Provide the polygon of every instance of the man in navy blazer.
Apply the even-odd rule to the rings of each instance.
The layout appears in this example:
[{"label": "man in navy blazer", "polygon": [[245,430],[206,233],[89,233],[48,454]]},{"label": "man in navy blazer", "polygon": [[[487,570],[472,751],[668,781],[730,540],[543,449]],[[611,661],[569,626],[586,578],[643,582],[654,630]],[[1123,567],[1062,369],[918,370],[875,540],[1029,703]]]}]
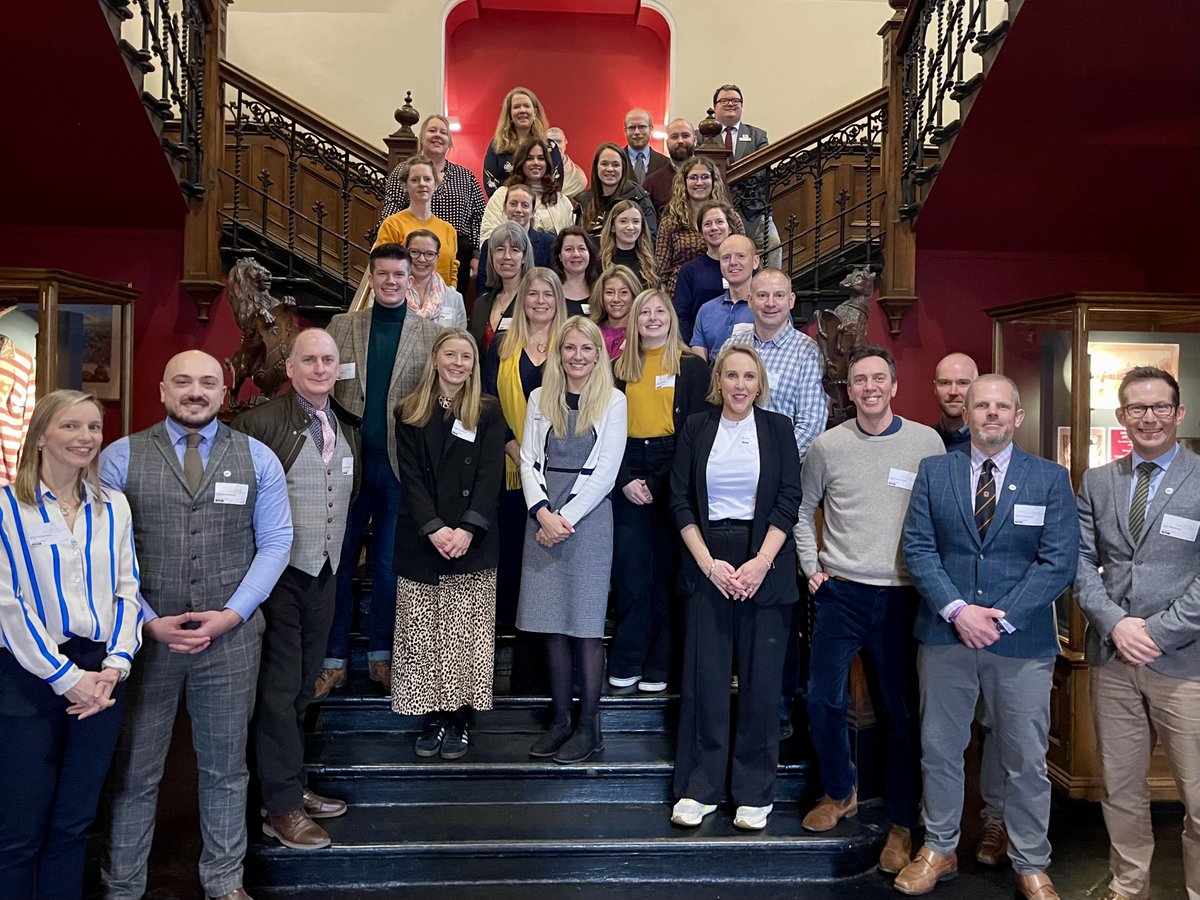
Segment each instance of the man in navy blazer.
[{"label": "man in navy blazer", "polygon": [[1054,463],[1028,454],[1012,443],[1024,416],[1016,384],[1002,375],[983,375],[968,390],[966,415],[971,431],[971,453],[951,453],[922,460],[904,525],[904,553],[912,579],[922,597],[914,632],[921,645],[918,654],[926,844],[896,878],[895,888],[909,895],[924,894],[957,873],[956,853],[963,803],[963,758],[980,693],[989,712],[1006,773],[1004,816],[1018,889],[1027,900],[1058,900],[1048,874],[1050,847],[1047,835],[1051,791],[1046,768],[1052,674],[1059,645],[1053,604],[1073,579],[1080,542],[1068,472]]}]

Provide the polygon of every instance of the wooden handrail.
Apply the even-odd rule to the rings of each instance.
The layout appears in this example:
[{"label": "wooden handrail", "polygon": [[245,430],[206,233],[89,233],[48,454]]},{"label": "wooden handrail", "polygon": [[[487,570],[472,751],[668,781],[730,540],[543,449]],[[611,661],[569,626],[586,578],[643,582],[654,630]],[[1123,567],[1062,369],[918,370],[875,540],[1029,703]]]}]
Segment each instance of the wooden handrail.
[{"label": "wooden handrail", "polygon": [[366,143],[340,126],[299,104],[287,96],[222,58],[220,69],[222,83],[234,88],[241,88],[302,125],[387,173],[387,153]]},{"label": "wooden handrail", "polygon": [[726,183],[734,183],[739,179],[788,157],[820,138],[850,125],[874,111],[886,106],[888,94],[887,87],[882,87],[812,123],[730,165],[726,172]]},{"label": "wooden handrail", "polygon": [[903,56],[914,27],[919,17],[921,8],[924,4],[922,0],[911,0],[906,4],[905,13],[896,36],[896,47],[899,55]]}]

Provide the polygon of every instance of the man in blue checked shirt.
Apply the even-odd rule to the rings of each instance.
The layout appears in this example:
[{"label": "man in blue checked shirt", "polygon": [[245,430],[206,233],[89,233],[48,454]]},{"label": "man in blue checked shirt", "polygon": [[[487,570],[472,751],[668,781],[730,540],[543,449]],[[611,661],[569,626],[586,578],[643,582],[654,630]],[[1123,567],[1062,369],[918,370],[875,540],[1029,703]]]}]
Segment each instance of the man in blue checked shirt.
[{"label": "man in blue checked shirt", "polygon": [[248,777],[244,749],[254,700],[264,620],[258,609],[289,562],[292,522],[284,472],[276,455],[263,444],[216,421],[226,391],[220,362],[201,351],[185,351],[169,360],[159,389],[167,420],[112,444],[101,456],[101,481],[124,492],[129,500],[141,569],[141,597],[147,640],[129,684],[129,707],[114,767],[115,791],[110,851],[104,873],[107,900],[136,900],[144,895],[158,791],[180,697],[186,701],[198,764],[201,830],[205,841],[198,872],[207,896],[221,900],[249,900],[242,887],[242,861],[247,847],[246,800]]}]

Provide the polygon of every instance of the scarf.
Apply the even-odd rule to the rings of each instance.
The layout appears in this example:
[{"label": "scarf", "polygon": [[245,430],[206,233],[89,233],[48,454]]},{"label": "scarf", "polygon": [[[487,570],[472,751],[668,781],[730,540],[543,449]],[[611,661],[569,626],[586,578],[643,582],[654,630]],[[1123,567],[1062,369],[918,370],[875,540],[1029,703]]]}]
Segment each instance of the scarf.
[{"label": "scarf", "polygon": [[[501,359],[497,379],[497,390],[503,414],[519,445],[522,440],[527,403],[520,377],[520,351],[505,359]],[[522,486],[519,468],[506,452],[505,457],[505,485],[507,490],[520,490]]]},{"label": "scarf", "polygon": [[447,287],[445,280],[438,272],[434,271],[431,276],[428,285],[428,302],[423,301],[414,288],[410,288],[407,294],[407,304],[416,313],[424,318],[436,321],[440,316]]}]

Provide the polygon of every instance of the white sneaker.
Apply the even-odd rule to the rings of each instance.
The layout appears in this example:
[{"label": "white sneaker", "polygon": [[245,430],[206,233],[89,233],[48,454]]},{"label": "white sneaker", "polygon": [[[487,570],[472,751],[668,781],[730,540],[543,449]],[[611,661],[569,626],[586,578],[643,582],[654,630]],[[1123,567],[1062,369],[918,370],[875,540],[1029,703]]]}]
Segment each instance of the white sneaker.
[{"label": "white sneaker", "polygon": [[773,809],[773,804],[762,807],[738,806],[733,823],[737,827],[748,830],[761,830],[766,826],[768,818]]},{"label": "white sneaker", "polygon": [[632,687],[640,681],[640,676],[619,677],[610,675],[607,680],[611,686],[617,688],[625,688]]},{"label": "white sneaker", "polygon": [[641,680],[638,684],[638,689],[642,692],[655,693],[665,691],[668,684],[664,681],[653,681]]},{"label": "white sneaker", "polygon": [[675,824],[685,826],[696,826],[700,825],[704,817],[716,810],[716,805],[704,804],[688,798],[682,798],[673,806],[671,821]]}]

